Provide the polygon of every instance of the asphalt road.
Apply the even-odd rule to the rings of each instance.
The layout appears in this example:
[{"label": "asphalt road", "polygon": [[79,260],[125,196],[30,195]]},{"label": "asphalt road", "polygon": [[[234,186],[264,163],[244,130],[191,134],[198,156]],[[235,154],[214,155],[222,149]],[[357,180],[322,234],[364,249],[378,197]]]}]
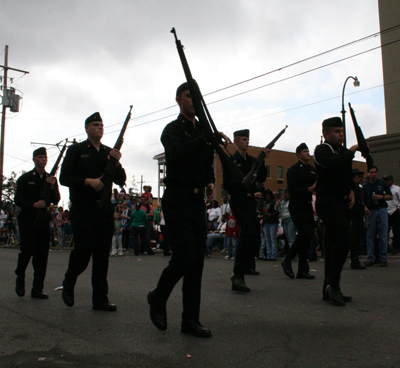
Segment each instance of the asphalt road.
[{"label": "asphalt road", "polygon": [[203,279],[201,322],[212,330],[213,338],[201,339],[185,335],[180,333],[181,284],[177,285],[168,302],[168,331],[160,332],[151,323],[146,298],[147,292],[154,287],[162,270],[169,260],[161,254],[136,257],[131,254],[110,259],[109,278],[110,300],[118,305],[118,311],[113,313],[91,310],[91,266],[79,277],[75,292],[75,307],[67,308],[61,300],[61,291],[55,289],[60,286],[67,266],[69,250],[54,250],[50,252],[48,270],[44,290],[51,297],[47,300],[30,299],[29,289],[32,281],[32,266],[27,269],[27,296],[20,298],[15,293],[15,270],[18,248],[0,248],[0,367],[36,368],[47,367],[123,368],[128,367],[243,367],[247,368],[274,367],[400,367],[400,258],[390,258],[387,269],[377,266],[363,271],[351,270],[347,262],[342,275],[342,290],[355,299],[342,308],[321,300],[324,265],[322,261],[311,263],[311,271],[317,279],[309,281],[290,279],[285,276],[278,262],[257,261],[260,276],[248,276],[246,280],[252,291],[248,293],[231,292],[229,279],[233,263],[217,254],[206,260]]}]

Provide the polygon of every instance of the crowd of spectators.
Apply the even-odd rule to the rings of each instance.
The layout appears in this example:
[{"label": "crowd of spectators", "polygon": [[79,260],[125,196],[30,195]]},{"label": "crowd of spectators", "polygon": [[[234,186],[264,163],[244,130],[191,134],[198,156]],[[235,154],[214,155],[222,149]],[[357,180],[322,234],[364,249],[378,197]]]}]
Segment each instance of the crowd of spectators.
[{"label": "crowd of spectators", "polygon": [[[357,239],[361,244],[362,253],[368,256],[365,266],[379,264],[383,267],[387,265],[387,253],[391,251],[393,255],[400,253],[400,188],[393,184],[393,176],[385,175],[382,180],[377,178],[377,168],[373,167],[364,179],[362,187],[363,205],[365,207],[364,226],[362,237]],[[166,234],[161,204],[153,209],[153,198],[150,186],[145,186],[144,191],[140,197],[131,196],[123,190],[114,189],[112,201],[115,208],[114,215],[115,230],[112,244],[110,244],[110,254],[122,256],[125,251],[132,250],[135,255],[153,255],[158,246],[166,256],[171,255]],[[278,256],[284,255],[293,243],[296,236],[296,229],[291,218],[289,209],[290,195],[286,189],[280,194],[265,188],[261,202],[257,205],[260,222],[260,230],[261,246],[256,257],[261,260],[276,261]],[[223,195],[221,207],[216,199],[210,202],[205,216],[208,223],[208,232],[204,255],[209,258],[212,251],[226,253],[225,259],[235,259],[240,229],[230,207],[228,195]],[[64,247],[73,245],[72,232],[68,209],[50,207],[49,212],[51,216],[50,227],[50,241],[52,246]],[[10,213],[2,209],[0,213],[0,244],[14,243],[18,244],[19,233],[18,226],[18,214],[19,210],[16,206]],[[317,249],[323,258],[323,226],[315,211],[315,195],[313,201],[315,225],[315,233],[310,245],[308,261],[317,261]]]},{"label": "crowd of spectators", "polygon": [[[387,266],[387,253],[391,252],[393,256],[400,252],[400,187],[393,184],[393,176],[385,175],[382,180],[377,179],[377,168],[373,167],[364,178],[363,173],[359,173],[364,181],[359,187],[363,195],[361,207],[364,208],[362,236],[353,241],[361,243],[356,245],[362,254],[367,255],[366,267],[378,264],[383,267]],[[289,209],[290,195],[285,187],[281,195],[268,189],[263,190],[263,196],[262,205],[257,207],[260,221],[260,229],[261,245],[257,256],[258,260],[276,261],[278,256],[286,254],[296,238],[297,231],[291,218]],[[228,197],[224,196],[221,208],[216,200],[211,201],[207,211],[208,231],[205,253],[205,257],[210,257],[211,251],[219,251],[226,254],[225,259],[234,259],[240,230],[229,206]],[[308,256],[308,262],[317,261],[319,255],[323,260],[324,254],[324,245],[323,232],[324,224],[320,220],[315,210],[315,194],[311,205],[313,205],[315,228],[314,235],[311,241]],[[365,269],[357,265],[356,266],[352,255],[352,269]]]}]

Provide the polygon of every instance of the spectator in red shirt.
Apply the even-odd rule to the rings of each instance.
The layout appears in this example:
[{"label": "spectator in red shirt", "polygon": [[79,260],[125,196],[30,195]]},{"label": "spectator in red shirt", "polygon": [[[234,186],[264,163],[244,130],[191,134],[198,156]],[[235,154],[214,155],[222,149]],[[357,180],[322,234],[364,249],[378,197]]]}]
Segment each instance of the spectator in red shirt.
[{"label": "spectator in red shirt", "polygon": [[232,212],[231,214],[227,219],[226,231],[225,234],[227,239],[227,243],[228,255],[224,258],[229,259],[234,259],[236,256],[237,249],[240,230],[240,228]]}]

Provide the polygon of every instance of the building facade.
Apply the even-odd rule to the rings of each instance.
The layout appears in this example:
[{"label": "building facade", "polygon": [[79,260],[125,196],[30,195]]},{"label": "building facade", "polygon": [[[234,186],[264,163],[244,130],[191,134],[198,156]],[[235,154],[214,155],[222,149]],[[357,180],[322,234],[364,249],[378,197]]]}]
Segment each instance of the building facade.
[{"label": "building facade", "polygon": [[[270,189],[274,192],[278,192],[282,193],[287,184],[287,172],[290,167],[298,161],[296,154],[297,153],[278,150],[272,150],[272,151],[268,158],[264,159],[268,174],[265,182],[263,183],[264,187]],[[227,193],[223,186],[222,169],[221,161],[216,153],[214,157],[215,191],[215,197],[221,204],[223,195],[227,194]],[[166,174],[166,167],[165,154],[163,153],[153,157],[153,159],[158,161],[158,180],[159,198],[162,198],[165,188],[163,180]],[[353,168],[357,168],[362,172],[366,172],[367,168],[366,163],[361,161],[353,161]],[[249,146],[248,153],[256,158],[261,151],[262,147]],[[228,152],[235,153],[235,145],[231,145]],[[313,157],[311,157],[310,164],[315,167]]]},{"label": "building facade", "polygon": [[400,28],[393,28],[399,25],[400,15],[400,0],[379,0],[379,15],[381,35],[381,45],[384,86],[386,121],[387,134],[371,137],[367,139],[375,164],[379,169],[379,177],[389,174],[393,175],[395,184],[400,185],[400,79],[400,41]]}]

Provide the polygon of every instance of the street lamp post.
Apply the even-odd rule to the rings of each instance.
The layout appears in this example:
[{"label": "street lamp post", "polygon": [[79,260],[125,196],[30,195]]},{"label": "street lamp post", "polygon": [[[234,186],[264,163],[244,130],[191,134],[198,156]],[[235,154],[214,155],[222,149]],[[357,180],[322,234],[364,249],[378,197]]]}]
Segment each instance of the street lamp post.
[{"label": "street lamp post", "polygon": [[347,147],[346,129],[345,118],[345,114],[346,112],[344,106],[344,96],[345,88],[346,84],[349,79],[353,79],[354,81],[353,83],[354,87],[359,87],[360,85],[360,83],[356,75],[355,77],[349,76],[345,81],[343,86],[342,95],[342,112],[341,110],[343,124],[344,132],[344,147]]}]

